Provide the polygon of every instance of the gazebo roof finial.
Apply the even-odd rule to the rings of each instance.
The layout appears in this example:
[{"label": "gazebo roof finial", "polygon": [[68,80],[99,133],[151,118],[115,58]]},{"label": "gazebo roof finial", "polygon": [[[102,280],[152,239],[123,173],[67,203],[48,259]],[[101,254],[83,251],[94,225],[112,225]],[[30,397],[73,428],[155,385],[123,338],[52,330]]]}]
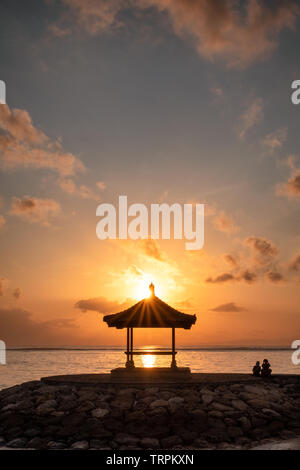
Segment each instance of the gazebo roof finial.
[{"label": "gazebo roof finial", "polygon": [[154,297],[155,295],[155,287],[153,283],[151,282],[149,286],[149,289],[151,293],[151,297]]}]

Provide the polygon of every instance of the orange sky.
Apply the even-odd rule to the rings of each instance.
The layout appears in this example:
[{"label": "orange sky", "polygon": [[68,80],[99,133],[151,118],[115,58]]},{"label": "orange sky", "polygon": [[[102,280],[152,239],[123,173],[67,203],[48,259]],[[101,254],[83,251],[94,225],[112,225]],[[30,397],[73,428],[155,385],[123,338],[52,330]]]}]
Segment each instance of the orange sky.
[{"label": "orange sky", "polygon": [[[290,346],[300,331],[299,293],[300,271],[299,109],[290,102],[290,83],[300,77],[298,50],[294,45],[300,40],[299,9],[294,1],[276,3],[247,1],[242,9],[240,2],[212,2],[200,1],[134,0],[127,9],[122,1],[40,1],[38,12],[34,0],[18,3],[18,17],[12,2],[0,8],[0,25],[3,38],[0,45],[1,75],[7,86],[7,105],[0,104],[0,338],[10,346],[104,346],[125,344],[125,332],[108,329],[102,320],[104,314],[117,312],[140,299],[141,290],[152,280],[160,297],[179,310],[197,315],[197,324],[189,331],[177,331],[177,346],[249,345]],[[118,240],[100,241],[96,236],[96,207],[101,203],[117,204],[119,195],[127,195],[129,203],[205,203],[205,244],[202,250],[195,252],[185,250],[185,241]],[[136,345],[152,344],[170,345],[170,331],[138,331],[135,336]]]}]

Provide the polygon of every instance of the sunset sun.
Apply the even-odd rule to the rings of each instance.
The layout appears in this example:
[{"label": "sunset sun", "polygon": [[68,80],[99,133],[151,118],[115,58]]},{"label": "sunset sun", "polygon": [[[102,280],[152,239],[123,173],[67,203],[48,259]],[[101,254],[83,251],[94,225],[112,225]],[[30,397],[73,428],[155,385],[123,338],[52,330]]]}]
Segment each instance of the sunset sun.
[{"label": "sunset sun", "polygon": [[147,273],[144,273],[143,277],[136,282],[135,293],[135,297],[139,300],[141,300],[145,298],[149,298],[151,294],[151,292],[148,286],[152,283],[156,286],[153,276]]}]

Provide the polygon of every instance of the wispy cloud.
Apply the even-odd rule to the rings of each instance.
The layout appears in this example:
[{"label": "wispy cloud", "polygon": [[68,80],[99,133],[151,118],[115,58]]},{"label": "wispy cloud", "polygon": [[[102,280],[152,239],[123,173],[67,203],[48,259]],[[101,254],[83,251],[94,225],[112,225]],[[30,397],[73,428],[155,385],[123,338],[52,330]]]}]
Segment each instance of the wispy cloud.
[{"label": "wispy cloud", "polygon": [[266,135],[262,141],[262,145],[271,153],[273,153],[276,149],[281,148],[287,137],[287,128],[280,128],[273,132]]},{"label": "wispy cloud", "polygon": [[231,234],[237,232],[240,228],[235,222],[232,216],[227,214],[223,211],[221,211],[214,219],[214,224],[217,229],[218,230],[224,233]]},{"label": "wispy cloud", "polygon": [[218,306],[214,308],[210,309],[210,311],[223,313],[232,312],[237,313],[247,311],[247,309],[241,306],[236,305],[234,302],[229,302],[231,303],[226,303]]},{"label": "wispy cloud", "polygon": [[272,4],[266,1],[248,0],[243,4],[239,1],[230,0],[226,1],[218,0],[128,0],[60,0],[66,9],[58,21],[51,28],[54,35],[60,37],[80,28],[90,35],[107,33],[120,28],[126,20],[126,16],[121,17],[121,13],[131,8],[145,11],[149,9],[168,15],[174,33],[178,36],[193,44],[200,56],[212,61],[219,59],[225,62],[228,66],[242,68],[258,61],[265,61],[277,47],[279,34],[285,28],[292,30],[299,15],[299,7],[296,1],[290,0],[278,0]]},{"label": "wispy cloud", "polygon": [[21,168],[49,169],[56,172],[60,175],[69,175],[74,174],[85,169],[83,163],[75,156],[72,153],[64,151],[59,140],[53,141],[43,132],[35,127],[29,114],[27,111],[18,109],[11,109],[6,105],[0,105],[0,163],[3,170]]},{"label": "wispy cloud", "polygon": [[10,215],[16,216],[28,222],[33,223],[37,223],[46,226],[50,226],[50,219],[55,216],[60,212],[60,206],[57,202],[52,199],[41,199],[33,197],[25,196],[23,199],[15,197],[12,201],[10,211]]},{"label": "wispy cloud", "polygon": [[12,294],[13,296],[16,300],[20,299],[20,298],[22,294],[22,292],[20,288],[15,288],[17,289],[14,289]]},{"label": "wispy cloud", "polygon": [[138,244],[141,251],[147,256],[151,258],[154,258],[155,260],[163,262],[166,261],[166,255],[161,249],[157,241],[155,240],[148,239],[144,240],[139,240]]},{"label": "wispy cloud", "polygon": [[240,138],[243,139],[248,131],[257,124],[263,119],[263,101],[261,98],[257,97],[248,107],[241,117],[240,121],[240,125],[239,134]]},{"label": "wispy cloud", "polygon": [[103,314],[116,313],[123,310],[128,307],[129,307],[130,303],[129,299],[122,303],[115,301],[111,301],[103,297],[98,297],[96,298],[82,299],[75,303],[74,307],[81,310],[83,312],[91,311],[95,311]]}]

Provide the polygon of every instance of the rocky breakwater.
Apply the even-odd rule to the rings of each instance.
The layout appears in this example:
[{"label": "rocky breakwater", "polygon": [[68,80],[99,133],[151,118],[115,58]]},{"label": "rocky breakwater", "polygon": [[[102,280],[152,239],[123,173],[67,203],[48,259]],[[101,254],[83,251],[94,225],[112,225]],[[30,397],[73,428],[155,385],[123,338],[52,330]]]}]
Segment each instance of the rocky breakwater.
[{"label": "rocky breakwater", "polygon": [[0,445],[13,448],[56,449],[169,449],[182,449],[249,448],[272,439],[285,439],[292,438],[300,434],[300,377],[281,376],[267,381],[260,380],[256,383],[206,384],[192,384],[179,387],[170,385],[151,387],[147,386],[121,387],[117,385],[100,385],[91,387],[76,385],[48,385],[38,381],[30,382],[0,391]]}]

